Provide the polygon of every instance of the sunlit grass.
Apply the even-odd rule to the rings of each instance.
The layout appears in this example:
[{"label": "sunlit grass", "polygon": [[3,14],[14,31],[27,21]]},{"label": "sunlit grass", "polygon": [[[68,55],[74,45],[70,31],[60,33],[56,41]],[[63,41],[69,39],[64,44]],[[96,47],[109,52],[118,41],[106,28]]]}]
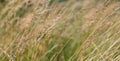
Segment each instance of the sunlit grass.
[{"label": "sunlit grass", "polygon": [[120,59],[120,1],[118,0],[99,0],[101,1],[95,0],[90,0],[92,1],[86,0],[58,0],[7,0],[3,0],[5,1],[0,0],[0,61],[119,61]]}]

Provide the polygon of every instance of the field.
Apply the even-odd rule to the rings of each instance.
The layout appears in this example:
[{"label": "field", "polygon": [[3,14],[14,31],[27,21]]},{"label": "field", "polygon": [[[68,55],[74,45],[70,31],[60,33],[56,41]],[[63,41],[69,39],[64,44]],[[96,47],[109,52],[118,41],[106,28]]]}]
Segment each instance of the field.
[{"label": "field", "polygon": [[120,61],[120,0],[0,0],[0,61]]}]

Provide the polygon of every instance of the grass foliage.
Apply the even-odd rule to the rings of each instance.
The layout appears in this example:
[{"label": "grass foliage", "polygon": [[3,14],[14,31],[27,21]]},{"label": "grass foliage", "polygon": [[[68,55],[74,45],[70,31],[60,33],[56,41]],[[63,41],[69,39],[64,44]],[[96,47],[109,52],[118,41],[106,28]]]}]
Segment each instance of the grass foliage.
[{"label": "grass foliage", "polygon": [[118,0],[0,0],[0,61],[120,61],[120,1]]}]

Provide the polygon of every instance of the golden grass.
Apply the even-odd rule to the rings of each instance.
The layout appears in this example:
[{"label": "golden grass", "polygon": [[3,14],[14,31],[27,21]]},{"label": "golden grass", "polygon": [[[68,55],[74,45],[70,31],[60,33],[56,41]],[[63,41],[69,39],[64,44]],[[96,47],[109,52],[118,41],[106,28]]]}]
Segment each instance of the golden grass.
[{"label": "golden grass", "polygon": [[6,0],[3,2],[0,0],[0,61],[119,61],[120,59],[120,6],[120,1],[118,0],[99,0],[101,1],[95,0],[90,0],[92,1],[86,0],[67,0],[63,1],[57,0],[12,0]]}]

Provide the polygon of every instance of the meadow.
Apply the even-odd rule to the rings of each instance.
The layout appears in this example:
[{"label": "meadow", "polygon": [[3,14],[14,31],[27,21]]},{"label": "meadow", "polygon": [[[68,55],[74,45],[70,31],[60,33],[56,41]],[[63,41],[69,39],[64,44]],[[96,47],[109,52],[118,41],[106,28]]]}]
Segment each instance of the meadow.
[{"label": "meadow", "polygon": [[0,0],[0,61],[120,61],[120,0]]}]

